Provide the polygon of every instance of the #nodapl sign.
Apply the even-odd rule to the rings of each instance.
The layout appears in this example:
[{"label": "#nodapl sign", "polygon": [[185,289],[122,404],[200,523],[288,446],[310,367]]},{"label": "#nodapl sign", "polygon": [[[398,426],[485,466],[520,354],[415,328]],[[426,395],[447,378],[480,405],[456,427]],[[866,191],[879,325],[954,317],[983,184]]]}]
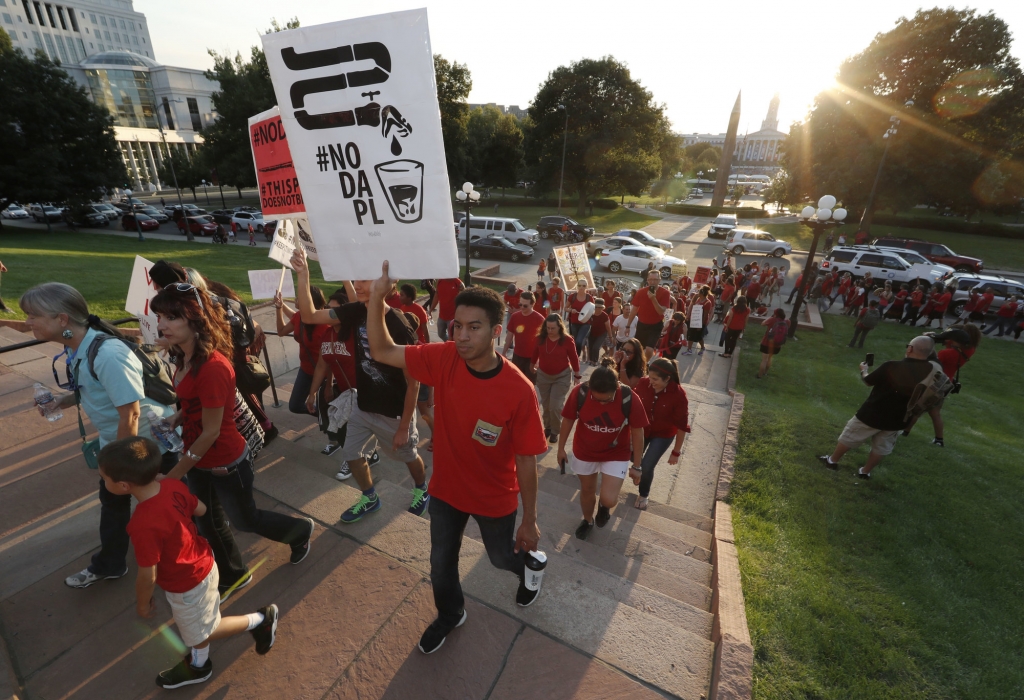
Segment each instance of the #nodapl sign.
[{"label": "#nodapl sign", "polygon": [[305,213],[305,208],[301,190],[278,107],[249,118],[249,134],[260,194],[261,209],[265,217],[279,217],[283,215]]}]

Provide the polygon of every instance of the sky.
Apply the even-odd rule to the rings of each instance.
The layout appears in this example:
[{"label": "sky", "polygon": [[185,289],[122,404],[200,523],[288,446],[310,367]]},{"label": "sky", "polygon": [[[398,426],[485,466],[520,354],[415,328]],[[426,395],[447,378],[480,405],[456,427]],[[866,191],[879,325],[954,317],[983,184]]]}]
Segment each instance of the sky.
[{"label": "sky", "polygon": [[[637,5],[628,2],[524,0],[514,3],[458,3],[447,0],[426,2],[433,51],[469,67],[474,83],[468,102],[527,106],[552,69],[583,58],[616,57],[663,104],[676,132],[724,133],[737,93],[742,91],[741,133],[759,130],[773,93],[780,93],[780,130],[803,118],[817,93],[830,86],[843,59],[864,50],[876,34],[890,30],[901,16],[911,17],[920,7],[946,6],[941,2],[923,3],[912,0],[842,0],[826,4],[804,0],[740,1],[727,3],[648,0]],[[134,8],[147,16],[157,61],[167,65],[206,69],[213,66],[207,50],[246,56],[275,17],[282,24],[294,15],[305,26],[425,6],[422,0],[376,0],[370,4],[348,0],[291,0],[286,4],[267,0],[134,0]],[[984,0],[974,7],[982,13],[992,11],[1007,23],[1015,38],[1011,53],[1024,63],[1024,3],[1020,0]]]}]

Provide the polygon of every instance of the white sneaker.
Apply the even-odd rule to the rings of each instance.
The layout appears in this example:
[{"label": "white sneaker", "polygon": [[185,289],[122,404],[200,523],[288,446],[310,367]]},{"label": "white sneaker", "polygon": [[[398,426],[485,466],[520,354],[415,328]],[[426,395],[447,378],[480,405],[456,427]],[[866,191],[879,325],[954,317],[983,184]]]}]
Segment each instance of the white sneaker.
[{"label": "white sneaker", "polygon": [[352,475],[348,462],[342,462],[338,472],[336,474],[336,479],[343,481],[349,479]]},{"label": "white sneaker", "polygon": [[86,588],[101,580],[114,579],[120,578],[127,574],[127,568],[120,574],[109,576],[100,576],[95,574],[87,568],[77,573],[69,576],[65,580],[66,585],[73,588]]}]

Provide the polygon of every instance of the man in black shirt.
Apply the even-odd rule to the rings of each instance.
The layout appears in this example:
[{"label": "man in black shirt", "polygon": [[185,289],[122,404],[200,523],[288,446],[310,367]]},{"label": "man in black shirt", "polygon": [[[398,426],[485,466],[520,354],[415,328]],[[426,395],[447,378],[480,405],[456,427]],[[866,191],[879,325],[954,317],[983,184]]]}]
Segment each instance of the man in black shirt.
[{"label": "man in black shirt", "polygon": [[[380,509],[380,500],[375,490],[367,459],[377,448],[379,442],[386,453],[406,463],[414,484],[409,512],[420,515],[426,510],[429,500],[426,486],[425,465],[417,450],[418,441],[415,414],[419,385],[406,371],[375,361],[371,355],[367,332],[367,303],[370,297],[371,281],[356,281],[352,283],[355,301],[336,308],[314,309],[309,288],[309,271],[304,250],[298,246],[290,261],[297,274],[296,298],[303,323],[316,324],[340,323],[338,338],[353,338],[355,350],[357,404],[353,409],[347,425],[347,433],[341,456],[346,461],[362,492],[362,497],[340,517],[342,523],[352,523]],[[386,327],[397,345],[415,345],[418,339],[401,313],[389,307],[385,316]]]},{"label": "man in black shirt", "polygon": [[832,455],[823,455],[818,458],[824,465],[833,470],[838,469],[838,462],[846,452],[870,440],[871,450],[866,463],[858,472],[859,478],[870,479],[870,473],[883,457],[891,453],[898,434],[906,425],[905,417],[909,402],[916,386],[934,369],[929,359],[934,350],[934,340],[927,336],[918,336],[908,343],[904,360],[885,362],[869,375],[867,363],[861,363],[860,368],[862,379],[873,390],[852,419],[847,423]]}]

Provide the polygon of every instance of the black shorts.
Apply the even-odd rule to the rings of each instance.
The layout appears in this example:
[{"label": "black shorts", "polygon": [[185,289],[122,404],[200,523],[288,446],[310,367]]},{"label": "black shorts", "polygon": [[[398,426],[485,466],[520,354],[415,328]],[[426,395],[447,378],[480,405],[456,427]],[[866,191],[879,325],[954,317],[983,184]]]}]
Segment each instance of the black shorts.
[{"label": "black shorts", "polygon": [[701,342],[704,337],[704,327],[694,327],[687,330],[686,339],[689,342]]},{"label": "black shorts", "polygon": [[645,347],[656,348],[658,344],[664,325],[664,321],[653,324],[646,324],[638,321],[634,337]]},{"label": "black shorts", "polygon": [[781,351],[781,346],[776,346],[770,349],[768,345],[762,344],[760,346],[760,351],[764,354],[777,354]]},{"label": "black shorts", "polygon": [[940,321],[944,318],[945,312],[943,311],[931,311],[928,316],[929,320],[940,320]]},{"label": "black shorts", "polygon": [[969,315],[969,321],[984,321],[984,313],[979,312],[975,311],[971,311]]}]

